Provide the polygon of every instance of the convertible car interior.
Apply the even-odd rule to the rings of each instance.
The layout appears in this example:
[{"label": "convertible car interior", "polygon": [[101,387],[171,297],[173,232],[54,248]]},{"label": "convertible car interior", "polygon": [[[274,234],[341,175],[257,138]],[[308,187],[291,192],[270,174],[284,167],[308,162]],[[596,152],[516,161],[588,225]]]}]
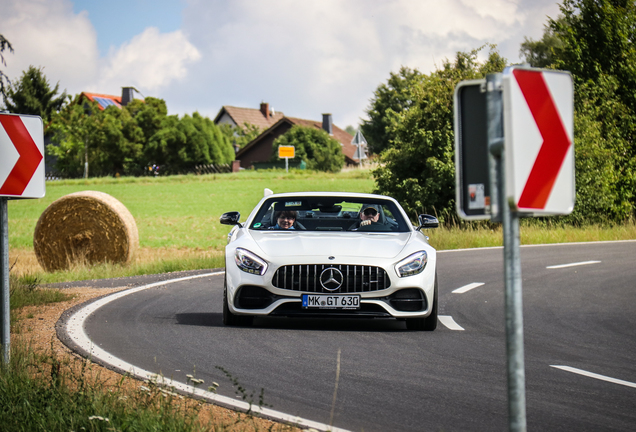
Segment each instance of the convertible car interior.
[{"label": "convertible car interior", "polygon": [[[297,215],[294,228],[299,230],[314,231],[357,231],[380,232],[408,232],[408,227],[397,209],[392,207],[393,203],[389,202],[369,201],[316,200],[302,199],[294,200],[286,199],[281,200],[274,200],[262,206],[249,229],[260,230],[272,230],[276,225],[276,214],[281,211],[295,211]],[[362,211],[370,207],[375,209],[379,216],[377,222],[364,226],[360,226]]]}]

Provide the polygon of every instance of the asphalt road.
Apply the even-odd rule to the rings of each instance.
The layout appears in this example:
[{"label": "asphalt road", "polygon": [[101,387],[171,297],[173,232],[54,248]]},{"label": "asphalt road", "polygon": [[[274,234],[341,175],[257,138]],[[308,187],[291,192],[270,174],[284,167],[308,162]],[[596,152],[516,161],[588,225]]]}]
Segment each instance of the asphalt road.
[{"label": "asphalt road", "polygon": [[[184,382],[188,373],[205,380],[205,386],[217,381],[220,395],[248,397],[258,404],[262,388],[264,403],[278,411],[329,424],[333,408],[333,425],[356,431],[482,431],[504,430],[508,428],[502,249],[440,252],[438,261],[440,313],[448,327],[440,323],[436,332],[410,332],[402,322],[387,320],[339,320],[257,319],[253,328],[232,328],[221,325],[223,275],[191,280],[140,291],[107,304],[89,317],[85,329],[93,342],[114,355],[144,369]],[[636,242],[618,242],[521,248],[524,312],[527,416],[528,430],[574,430],[578,431],[635,430],[636,418]],[[242,395],[227,377],[226,372],[244,388]],[[591,261],[595,262],[560,268],[546,267]],[[337,397],[333,405],[338,368]]]}]

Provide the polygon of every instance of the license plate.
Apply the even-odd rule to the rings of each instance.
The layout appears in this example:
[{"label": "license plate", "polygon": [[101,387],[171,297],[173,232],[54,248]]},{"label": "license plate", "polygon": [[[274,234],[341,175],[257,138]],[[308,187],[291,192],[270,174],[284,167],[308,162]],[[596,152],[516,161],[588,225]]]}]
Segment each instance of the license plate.
[{"label": "license plate", "polygon": [[332,309],[360,309],[360,295],[322,295],[304,294],[302,297],[302,307],[305,308]]}]

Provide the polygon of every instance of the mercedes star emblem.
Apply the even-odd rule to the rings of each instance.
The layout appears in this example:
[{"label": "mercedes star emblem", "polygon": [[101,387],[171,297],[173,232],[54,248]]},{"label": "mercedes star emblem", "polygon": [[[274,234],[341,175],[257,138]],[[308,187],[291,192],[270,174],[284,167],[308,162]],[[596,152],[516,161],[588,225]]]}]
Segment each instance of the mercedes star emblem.
[{"label": "mercedes star emblem", "polygon": [[344,277],[340,270],[333,267],[329,267],[322,271],[320,275],[320,282],[323,288],[329,291],[333,291],[338,290],[341,286],[343,282]]}]

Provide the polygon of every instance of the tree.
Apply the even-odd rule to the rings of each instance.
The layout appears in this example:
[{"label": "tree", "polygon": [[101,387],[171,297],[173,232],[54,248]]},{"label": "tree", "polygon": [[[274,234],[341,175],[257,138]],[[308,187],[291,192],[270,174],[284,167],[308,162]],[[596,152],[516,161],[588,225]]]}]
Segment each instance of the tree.
[{"label": "tree", "polygon": [[30,66],[28,70],[24,71],[20,79],[7,87],[4,102],[7,109],[12,113],[36,115],[41,117],[47,125],[52,113],[61,109],[67,97],[66,92],[56,96],[59,89],[59,82],[52,90],[41,68],[37,68]]},{"label": "tree", "polygon": [[[550,28],[564,44],[555,57],[552,67],[571,71],[575,84],[575,124],[581,128],[575,131],[575,154],[577,158],[577,193],[577,203],[591,203],[583,207],[587,212],[584,216],[589,220],[609,219],[619,221],[634,215],[636,207],[636,111],[636,99],[633,92],[636,87],[636,3],[632,0],[565,0],[560,7],[563,18],[548,21]],[[585,186],[603,181],[603,195],[601,199],[598,191]],[[602,207],[594,206],[593,201],[599,199],[607,204]],[[602,180],[595,177],[603,175]]]},{"label": "tree", "polygon": [[173,173],[186,172],[201,164],[225,164],[234,160],[234,151],[228,137],[207,117],[203,117],[196,111],[192,116],[186,115],[181,119],[176,116],[165,116],[160,128],[149,138],[144,153],[145,159],[151,164],[162,166],[165,172]]},{"label": "tree", "polygon": [[49,153],[57,158],[56,167],[60,173],[70,177],[79,177],[83,174],[86,179],[89,175],[98,176],[114,175],[118,173],[127,174],[138,165],[143,145],[143,133],[127,110],[112,106],[102,111],[96,102],[84,102],[77,97],[58,113],[54,113],[49,129],[52,133],[52,143],[46,148]]},{"label": "tree", "polygon": [[169,116],[164,100],[147,96],[144,101],[135,100],[121,109],[111,105],[102,111],[96,103],[76,98],[58,113],[54,113],[50,127],[53,144],[46,147],[49,154],[57,158],[56,167],[61,173],[70,177],[78,177],[83,173],[87,177],[89,165],[91,176],[122,175],[139,175],[147,171],[148,166],[159,165],[163,173],[186,173],[201,164],[225,164],[234,160],[234,151],[229,140],[211,120],[195,112],[192,116],[186,115],[180,119],[177,115]]},{"label": "tree", "polygon": [[258,126],[245,122],[242,127],[240,126],[232,126],[229,124],[225,124],[217,125],[225,136],[227,136],[234,147],[242,148],[258,136],[263,131]]},{"label": "tree", "polygon": [[[6,48],[9,52],[13,53],[13,48],[9,41],[0,33],[0,61],[3,66],[6,66],[6,62],[3,53]],[[5,79],[9,84],[10,82],[8,78],[1,69],[0,72],[0,94],[5,98]]]},{"label": "tree", "polygon": [[356,133],[356,129],[353,126],[349,125],[345,128],[345,130],[346,132],[353,137]]},{"label": "tree", "polygon": [[549,21],[550,28],[563,43],[563,48],[554,62],[554,66],[559,69],[568,70],[582,82],[591,81],[598,82],[602,75],[616,77],[618,83],[617,94],[625,105],[629,107],[631,111],[636,112],[636,99],[633,92],[636,87],[636,3],[632,0],[564,0],[560,8],[563,18]]},{"label": "tree", "polygon": [[320,171],[333,172],[339,172],[344,165],[344,156],[341,145],[338,141],[333,138],[325,131],[317,128],[294,125],[290,130],[276,139],[273,144],[273,152],[271,161],[278,161],[278,146],[295,146],[295,156],[293,160],[298,162],[303,161],[307,164],[307,168]]},{"label": "tree", "polygon": [[521,45],[520,54],[524,59],[526,63],[529,63],[532,67],[543,68],[547,68],[553,64],[563,48],[563,43],[555,31],[551,26],[547,25],[544,29],[544,33],[541,39],[537,41],[524,37],[524,41]]},{"label": "tree", "polygon": [[619,126],[631,116],[627,107],[615,96],[618,84],[615,78],[607,78],[595,83],[590,82],[578,86],[575,99],[574,134],[576,185],[576,203],[573,213],[563,220],[577,224],[591,223],[601,223],[609,221],[622,221],[628,218],[633,212],[634,189],[628,180],[634,164],[625,163],[624,155],[629,153],[628,143],[622,136]]},{"label": "tree", "polygon": [[424,77],[416,68],[412,70],[406,67],[401,67],[398,73],[391,72],[386,84],[381,84],[376,90],[370,101],[370,105],[366,112],[369,119],[362,122],[361,129],[368,143],[369,149],[372,153],[379,154],[384,150],[392,146],[394,138],[388,130],[393,115],[402,113],[414,104],[412,88],[420,83]]},{"label": "tree", "polygon": [[376,182],[376,192],[392,196],[400,201],[407,212],[413,214],[422,212],[437,213],[441,218],[445,214],[453,213],[454,206],[455,186],[453,110],[454,87],[462,80],[483,78],[487,73],[501,72],[505,66],[505,61],[491,45],[488,60],[484,63],[478,62],[477,55],[482,48],[466,53],[458,52],[453,62],[445,60],[441,68],[427,76],[423,74],[419,80],[413,80],[411,86],[401,90],[406,99],[411,101],[409,109],[400,112],[390,111],[388,117],[387,133],[392,136],[392,146],[381,155],[380,167],[373,171]]}]

